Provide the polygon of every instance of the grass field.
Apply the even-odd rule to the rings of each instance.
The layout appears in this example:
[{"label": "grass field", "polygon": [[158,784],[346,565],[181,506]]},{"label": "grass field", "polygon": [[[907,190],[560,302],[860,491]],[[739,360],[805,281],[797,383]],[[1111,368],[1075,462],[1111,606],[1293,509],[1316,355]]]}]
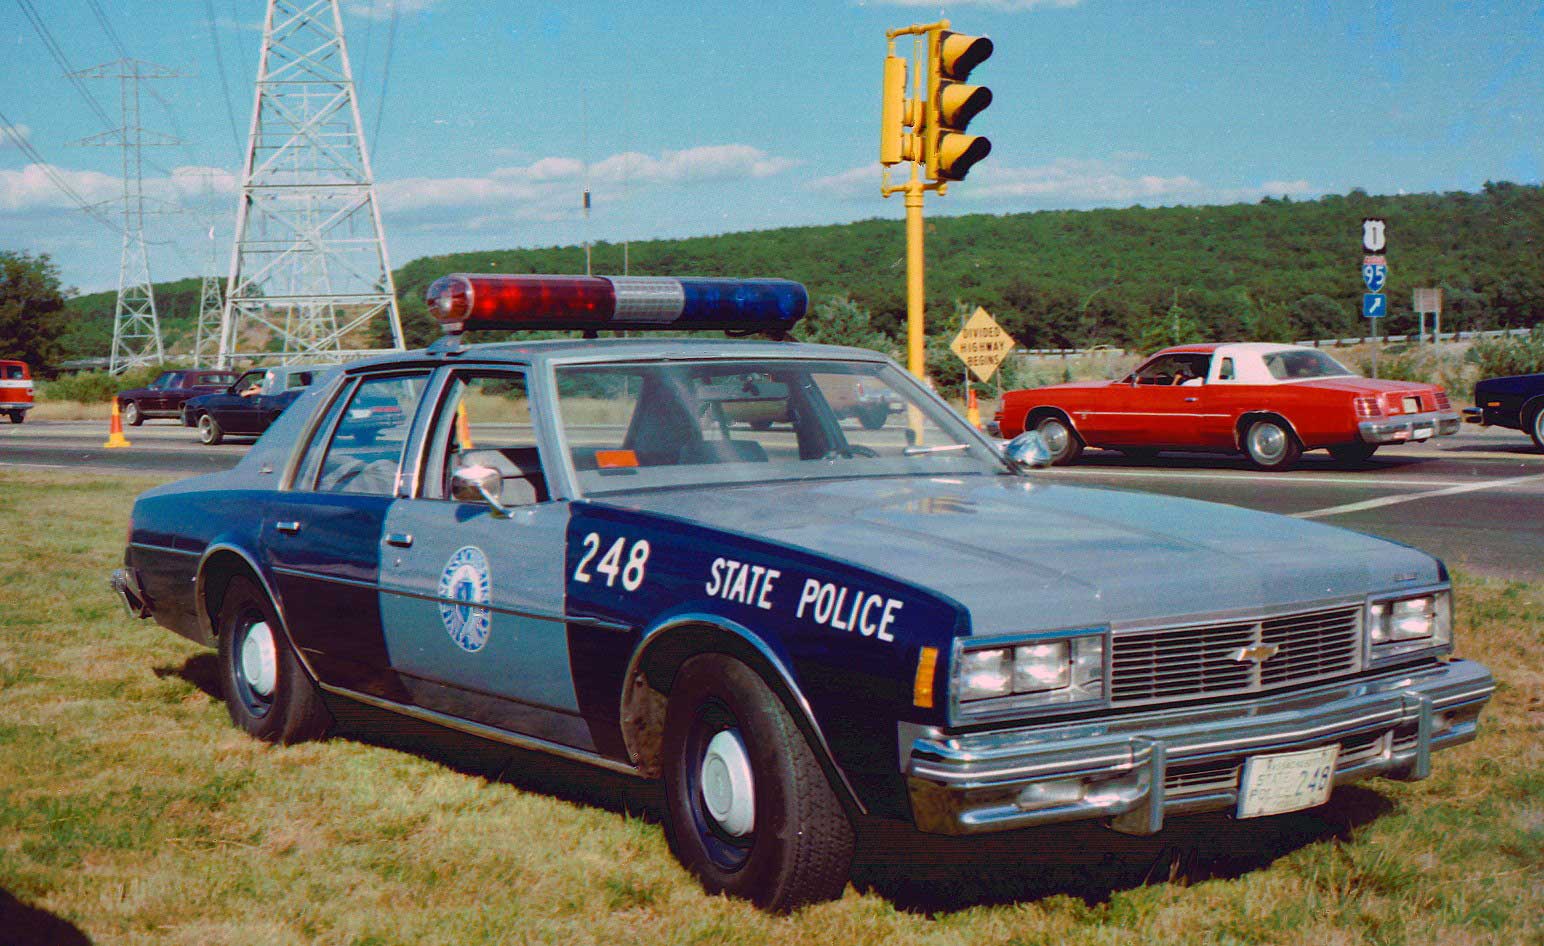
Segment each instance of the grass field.
[{"label": "grass field", "polygon": [[423,731],[363,714],[329,742],[280,749],[256,743],[232,728],[216,695],[212,656],[159,627],[126,618],[103,582],[120,555],[127,509],[146,479],[73,479],[66,486],[37,475],[0,476],[0,944],[144,943],[171,944],[769,943],[894,944],[1523,944],[1544,942],[1544,596],[1538,587],[1459,581],[1459,650],[1490,664],[1502,683],[1477,743],[1437,756],[1433,779],[1410,784],[1375,781],[1343,790],[1322,810],[1245,822],[1220,817],[1185,820],[1154,839],[1129,839],[1095,828],[1022,832],[962,844],[884,825],[863,825],[854,883],[842,900],[778,918],[703,893],[668,853],[658,820],[653,786],[466,741],[431,747]]}]

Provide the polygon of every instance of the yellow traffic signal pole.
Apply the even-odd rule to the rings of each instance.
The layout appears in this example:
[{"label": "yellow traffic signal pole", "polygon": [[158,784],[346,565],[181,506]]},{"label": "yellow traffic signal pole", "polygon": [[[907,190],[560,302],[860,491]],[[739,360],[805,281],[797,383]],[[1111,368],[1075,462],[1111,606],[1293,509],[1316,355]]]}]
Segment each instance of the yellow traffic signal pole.
[{"label": "yellow traffic signal pole", "polygon": [[[919,168],[922,157],[922,124],[926,110],[921,87],[925,71],[919,67],[912,72],[918,93],[908,104],[902,124],[912,127],[911,147],[897,156],[906,158],[910,164],[910,179],[903,185],[890,185],[888,167],[883,171],[882,196],[888,197],[897,192],[903,193],[906,212],[907,259],[907,368],[919,379],[925,379],[925,268],[923,215],[924,195],[928,189],[945,193],[947,183],[922,181]],[[935,31],[949,28],[948,19],[932,24],[918,25],[887,31],[888,57],[895,57],[895,40],[904,34],[919,37],[913,63],[920,61],[921,38]]]}]

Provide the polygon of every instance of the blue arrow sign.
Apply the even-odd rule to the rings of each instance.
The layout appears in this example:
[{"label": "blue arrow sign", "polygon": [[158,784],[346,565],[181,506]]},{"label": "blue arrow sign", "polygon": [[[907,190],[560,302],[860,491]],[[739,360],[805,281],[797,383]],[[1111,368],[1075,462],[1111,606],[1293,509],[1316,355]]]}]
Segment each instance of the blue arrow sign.
[{"label": "blue arrow sign", "polygon": [[1362,276],[1366,290],[1370,293],[1381,293],[1385,286],[1387,278],[1388,268],[1386,264],[1364,264],[1362,268]]},{"label": "blue arrow sign", "polygon": [[1379,318],[1387,315],[1386,296],[1381,293],[1364,293],[1362,309],[1365,318]]}]

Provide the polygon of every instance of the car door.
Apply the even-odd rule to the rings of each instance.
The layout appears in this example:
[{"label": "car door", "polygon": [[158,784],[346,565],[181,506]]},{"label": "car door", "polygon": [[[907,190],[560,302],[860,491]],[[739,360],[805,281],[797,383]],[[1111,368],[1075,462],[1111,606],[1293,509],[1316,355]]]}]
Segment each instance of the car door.
[{"label": "car door", "polygon": [[230,389],[232,397],[225,399],[216,418],[229,433],[252,433],[259,430],[260,406],[266,371],[259,369],[243,374]]},{"label": "car door", "polygon": [[[417,409],[429,377],[428,369],[367,375],[346,384],[317,426],[289,489],[276,493],[263,520],[262,539],[292,638],[325,683],[400,702],[406,695],[391,673],[382,632],[378,590],[383,532],[388,512],[396,498],[398,481]],[[366,438],[350,416],[349,405],[360,399],[393,400],[402,408],[400,425],[388,428],[374,427]]]},{"label": "car door", "polygon": [[[381,579],[381,610],[390,664],[419,705],[473,721],[583,749],[595,749],[588,727],[581,718],[572,675],[564,607],[566,530],[569,522],[569,503],[549,497],[543,472],[550,457],[532,426],[533,407],[525,373],[519,369],[471,367],[449,371],[426,447],[419,491],[392,506],[386,521]],[[500,502],[507,507],[507,517],[484,503],[450,499],[449,479],[455,470],[470,466],[494,467],[502,475]]]},{"label": "car door", "polygon": [[1208,354],[1184,352],[1158,356],[1139,368],[1135,374],[1137,383],[1132,389],[1129,403],[1129,425],[1124,442],[1133,445],[1156,447],[1201,446],[1200,422],[1205,409],[1206,392],[1204,383],[1210,359]]},{"label": "car door", "polygon": [[163,412],[168,410],[172,392],[180,386],[181,372],[167,372],[158,377],[149,390],[142,406],[144,412]]}]

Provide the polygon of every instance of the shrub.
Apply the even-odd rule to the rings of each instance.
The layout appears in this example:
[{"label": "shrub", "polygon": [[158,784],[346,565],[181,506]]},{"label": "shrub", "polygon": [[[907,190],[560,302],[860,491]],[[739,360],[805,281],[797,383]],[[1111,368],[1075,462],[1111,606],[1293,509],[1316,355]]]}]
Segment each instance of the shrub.
[{"label": "shrub", "polygon": [[84,403],[103,403],[111,400],[117,392],[147,385],[157,377],[163,369],[156,366],[148,366],[143,368],[130,370],[116,376],[104,371],[83,372],[71,375],[66,375],[39,385],[39,399],[46,401],[72,401]]},{"label": "shrub", "polygon": [[1469,360],[1478,366],[1481,377],[1509,376],[1544,372],[1544,324],[1535,325],[1528,335],[1519,337],[1484,338],[1476,340],[1470,350]]}]

